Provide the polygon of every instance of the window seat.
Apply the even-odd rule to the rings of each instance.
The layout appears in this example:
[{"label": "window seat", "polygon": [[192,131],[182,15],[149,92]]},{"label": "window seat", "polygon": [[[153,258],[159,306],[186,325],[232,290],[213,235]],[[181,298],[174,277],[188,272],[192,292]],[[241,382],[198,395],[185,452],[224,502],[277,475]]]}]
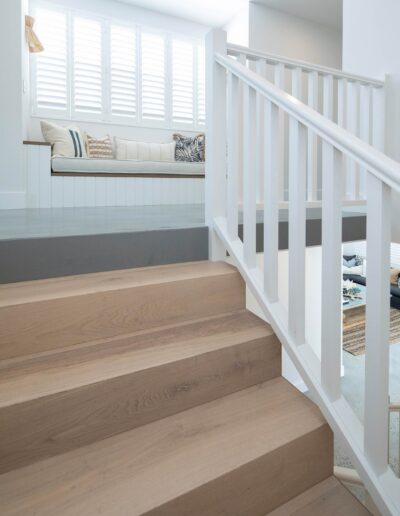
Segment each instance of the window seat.
[{"label": "window seat", "polygon": [[125,177],[174,177],[203,178],[205,173],[205,166],[204,162],[185,162],[147,161],[104,159],[72,158],[66,157],[52,157],[52,175],[79,176],[102,176]]}]

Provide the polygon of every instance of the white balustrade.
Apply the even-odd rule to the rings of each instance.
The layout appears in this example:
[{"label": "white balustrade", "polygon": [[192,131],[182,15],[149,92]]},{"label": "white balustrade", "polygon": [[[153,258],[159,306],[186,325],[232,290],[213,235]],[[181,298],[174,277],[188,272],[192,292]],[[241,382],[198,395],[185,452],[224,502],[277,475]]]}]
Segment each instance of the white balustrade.
[{"label": "white balustrade", "polygon": [[[224,253],[228,252],[240,270],[245,281],[334,431],[340,438],[381,513],[387,515],[400,513],[400,483],[388,466],[388,428],[389,312],[390,200],[392,188],[400,193],[400,165],[383,154],[385,94],[382,82],[292,60],[284,59],[230,45],[227,52],[222,39],[209,36],[208,58],[214,65],[208,67],[208,86],[212,95],[221,94],[221,100],[209,100],[207,118],[207,142],[213,137],[221,148],[218,152],[213,141],[207,155],[207,173],[215,176],[206,186],[215,190],[207,196],[215,202],[208,210],[210,231],[217,236]],[[362,424],[341,392],[342,314],[342,209],[344,188],[349,203],[367,199],[367,248],[368,270],[366,325],[365,413]],[[324,302],[321,309],[321,345],[321,358],[317,357],[310,345],[306,326],[306,211],[309,202],[317,202],[319,184],[322,190],[322,268],[321,277]],[[289,297],[287,311],[278,291],[279,212],[288,182],[289,239],[288,274]],[[264,274],[258,270],[256,257],[257,202],[263,205]],[[243,211],[243,241],[239,240],[237,230],[241,206]],[[285,77],[291,74],[291,95],[285,91]],[[266,67],[273,66],[273,82],[268,81]],[[288,123],[288,142],[285,141],[285,119]],[[288,178],[285,177],[285,160],[288,164]],[[243,66],[249,61],[255,61],[251,67]],[[219,109],[220,101],[228,107]],[[323,95],[319,100],[319,84]],[[321,157],[317,148],[320,140]],[[239,193],[242,185],[243,200]]]}]

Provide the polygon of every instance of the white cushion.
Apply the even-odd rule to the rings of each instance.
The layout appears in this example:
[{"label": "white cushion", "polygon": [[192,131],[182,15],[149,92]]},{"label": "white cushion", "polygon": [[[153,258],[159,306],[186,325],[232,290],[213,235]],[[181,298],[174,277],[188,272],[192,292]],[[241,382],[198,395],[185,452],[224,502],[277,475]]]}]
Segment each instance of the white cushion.
[{"label": "white cushion", "polygon": [[85,158],[87,155],[85,145],[85,141],[78,127],[74,125],[72,125],[65,127],[46,121],[40,121],[43,136],[46,142],[50,143],[52,146],[52,155],[56,156],[73,157],[80,156]]},{"label": "white cushion", "polygon": [[124,174],[149,174],[182,175],[204,175],[205,171],[205,166],[204,162],[176,162],[123,160],[109,159],[71,158],[59,157],[52,158],[52,171],[67,173],[65,172],[100,173],[109,174],[113,173]]},{"label": "white cushion", "polygon": [[152,143],[140,142],[116,138],[115,137],[116,157],[117,160],[131,160],[129,159],[144,161],[154,161],[171,162],[175,161],[175,150],[176,142],[174,141],[170,143]]},{"label": "white cushion", "polygon": [[349,274],[358,275],[362,275],[363,273],[363,265],[356,266],[352,267],[348,267],[343,265],[343,274]]}]

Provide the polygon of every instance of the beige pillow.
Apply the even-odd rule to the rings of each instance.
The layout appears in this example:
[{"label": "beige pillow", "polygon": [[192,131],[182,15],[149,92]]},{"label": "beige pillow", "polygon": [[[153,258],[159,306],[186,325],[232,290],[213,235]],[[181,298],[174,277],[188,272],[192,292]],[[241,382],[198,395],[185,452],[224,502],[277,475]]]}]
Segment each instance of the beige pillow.
[{"label": "beige pillow", "polygon": [[152,143],[140,142],[116,138],[115,137],[116,157],[117,159],[126,160],[133,159],[131,160],[148,161],[163,161],[171,162],[175,161],[175,150],[176,142],[166,143],[162,144],[158,143]]},{"label": "beige pillow", "polygon": [[87,153],[89,158],[100,159],[113,159],[113,153],[112,142],[110,136],[108,135],[102,138],[95,138],[87,134],[86,136],[87,148]]},{"label": "beige pillow", "polygon": [[395,285],[397,286],[398,277],[400,273],[400,269],[396,268],[397,269],[390,269],[390,283]]},{"label": "beige pillow", "polygon": [[46,142],[50,143],[52,146],[52,156],[73,157],[87,157],[84,139],[78,127],[74,125],[72,125],[65,127],[46,121],[40,121],[43,136]]}]

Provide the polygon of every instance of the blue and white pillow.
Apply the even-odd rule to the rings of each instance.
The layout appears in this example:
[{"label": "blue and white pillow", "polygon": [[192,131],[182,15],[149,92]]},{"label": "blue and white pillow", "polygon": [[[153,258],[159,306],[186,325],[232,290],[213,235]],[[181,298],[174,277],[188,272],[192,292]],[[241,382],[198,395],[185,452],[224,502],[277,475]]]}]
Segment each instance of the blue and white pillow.
[{"label": "blue and white pillow", "polygon": [[52,155],[55,156],[67,157],[86,158],[87,156],[85,142],[79,128],[73,125],[65,127],[46,121],[41,121],[41,128],[44,139],[52,145]]}]

